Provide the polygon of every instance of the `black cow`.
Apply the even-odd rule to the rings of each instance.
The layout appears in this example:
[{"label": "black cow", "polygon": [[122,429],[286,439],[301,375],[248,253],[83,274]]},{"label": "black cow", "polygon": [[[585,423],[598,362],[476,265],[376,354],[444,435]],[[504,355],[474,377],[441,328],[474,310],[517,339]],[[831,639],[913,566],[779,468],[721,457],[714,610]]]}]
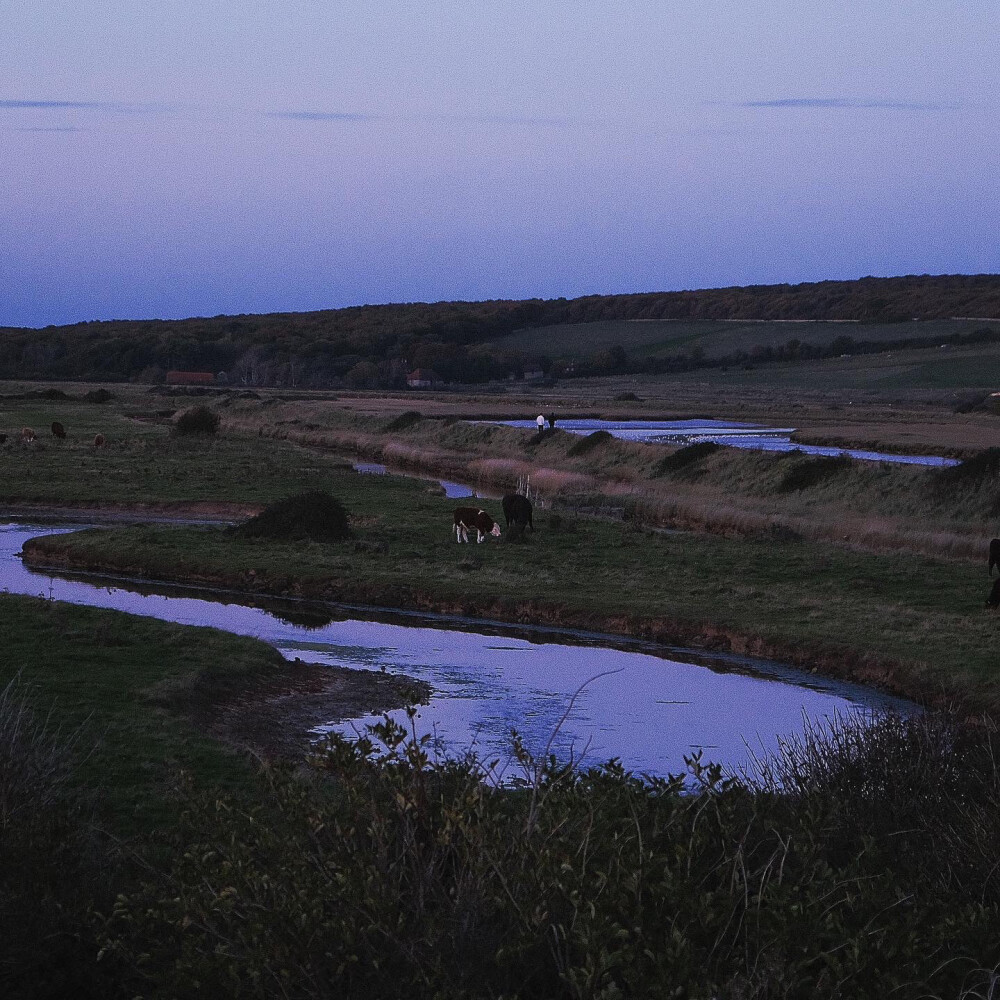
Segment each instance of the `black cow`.
[{"label": "black cow", "polygon": [[457,542],[468,542],[468,531],[471,527],[477,530],[477,542],[482,542],[487,535],[500,536],[501,532],[499,526],[490,515],[480,508],[472,507],[459,507],[454,512],[454,519],[453,526]]},{"label": "black cow", "polygon": [[994,609],[994,610],[1000,607],[1000,579],[993,582],[994,583],[985,603],[986,608]]},{"label": "black cow", "polygon": [[60,421],[54,421],[51,425],[51,432],[53,436],[59,439],[65,439],[67,435],[64,427]]},{"label": "black cow", "polygon": [[533,506],[527,498],[519,494],[507,494],[502,499],[502,507],[508,529],[513,524],[520,524],[523,528],[530,527],[534,531],[532,519]]},{"label": "black cow", "polygon": [[995,538],[990,541],[989,548],[989,554],[988,573],[992,576],[992,570],[996,565],[1000,570],[1000,538]]}]

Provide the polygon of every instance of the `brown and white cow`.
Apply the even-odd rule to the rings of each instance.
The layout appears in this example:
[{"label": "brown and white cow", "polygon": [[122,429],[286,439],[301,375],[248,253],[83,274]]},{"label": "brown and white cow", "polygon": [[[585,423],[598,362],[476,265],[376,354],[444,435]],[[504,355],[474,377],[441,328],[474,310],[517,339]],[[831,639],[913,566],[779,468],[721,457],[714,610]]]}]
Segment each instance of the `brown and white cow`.
[{"label": "brown and white cow", "polygon": [[499,538],[501,532],[500,527],[488,513],[481,509],[474,507],[460,507],[455,509],[453,525],[457,543],[468,542],[468,531],[471,527],[477,530],[477,543],[481,543],[489,534]]}]

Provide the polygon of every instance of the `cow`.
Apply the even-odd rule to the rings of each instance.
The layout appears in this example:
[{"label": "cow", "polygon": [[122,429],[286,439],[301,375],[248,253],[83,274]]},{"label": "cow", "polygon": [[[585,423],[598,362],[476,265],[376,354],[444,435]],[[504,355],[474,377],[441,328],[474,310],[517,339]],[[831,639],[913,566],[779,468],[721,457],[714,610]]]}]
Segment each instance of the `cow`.
[{"label": "cow", "polygon": [[51,434],[58,439],[66,439],[66,431],[61,422],[55,421],[51,424]]},{"label": "cow", "polygon": [[526,497],[519,494],[508,494],[502,497],[502,506],[507,528],[514,524],[520,524],[523,528],[530,527],[534,531],[532,519],[533,508],[531,502]]},{"label": "cow", "polygon": [[26,426],[22,428],[20,433],[22,442],[27,443],[33,442],[36,437],[35,431],[31,428]]},{"label": "cow", "polygon": [[1000,578],[993,582],[992,588],[986,600],[985,605],[986,608],[996,610],[1000,605]]},{"label": "cow", "polygon": [[468,529],[475,528],[477,532],[477,543],[481,543],[487,535],[500,536],[501,532],[500,527],[488,513],[481,509],[474,507],[460,507],[455,509],[453,525],[457,543],[468,542]]},{"label": "cow", "polygon": [[1000,571],[1000,538],[993,538],[989,544],[989,553],[988,574],[992,576],[992,570],[996,565]]},{"label": "cow", "polygon": [[105,438],[103,434],[99,433],[94,436],[93,445],[95,448],[99,448],[105,445]]}]

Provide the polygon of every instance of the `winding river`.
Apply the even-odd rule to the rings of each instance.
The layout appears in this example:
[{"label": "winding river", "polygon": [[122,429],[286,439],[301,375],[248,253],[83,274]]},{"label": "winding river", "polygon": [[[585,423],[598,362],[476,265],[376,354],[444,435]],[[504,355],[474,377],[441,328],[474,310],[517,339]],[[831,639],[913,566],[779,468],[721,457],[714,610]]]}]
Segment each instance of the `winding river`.
[{"label": "winding river", "polygon": [[[77,530],[81,525],[0,524],[0,586],[4,591],[113,609],[190,625],[210,626],[267,640],[289,659],[410,675],[430,682],[434,695],[415,720],[419,732],[431,733],[446,752],[459,755],[473,748],[483,759],[510,759],[510,731],[516,729],[530,750],[594,764],[618,757],[627,769],[660,776],[684,771],[684,758],[700,750],[705,758],[737,770],[748,761],[748,745],[756,753],[775,749],[780,738],[801,733],[804,722],[890,710],[909,712],[916,707],[866,688],[815,677],[772,662],[697,652],[567,630],[513,627],[496,623],[347,606],[276,602],[264,608],[240,603],[245,597],[96,577],[64,576],[29,570],[18,557],[25,540],[40,534]],[[334,728],[350,734],[381,716],[318,727],[317,733]]]},{"label": "winding river", "polygon": [[[756,424],[708,419],[645,420],[557,419],[556,428],[572,433],[584,435],[603,429],[613,436],[632,441],[686,445],[706,441],[741,448],[785,452],[798,450],[807,455],[828,456],[845,455],[859,460],[935,466],[950,466],[958,464],[958,459],[929,455],[904,455],[866,450],[802,444],[792,441],[791,436],[797,428],[777,428]],[[536,428],[536,420],[484,421],[522,428]]]}]

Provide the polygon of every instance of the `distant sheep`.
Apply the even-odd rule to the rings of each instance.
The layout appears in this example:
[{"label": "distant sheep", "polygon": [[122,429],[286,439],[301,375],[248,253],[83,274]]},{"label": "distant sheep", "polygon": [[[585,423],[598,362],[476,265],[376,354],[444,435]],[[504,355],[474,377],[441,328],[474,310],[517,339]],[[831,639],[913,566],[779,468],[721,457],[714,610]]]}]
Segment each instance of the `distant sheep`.
[{"label": "distant sheep", "polygon": [[22,427],[21,432],[21,438],[23,443],[29,443],[35,440],[36,435],[33,429],[29,427]]},{"label": "distant sheep", "polygon": [[105,445],[105,435],[99,433],[94,436],[93,445],[95,448],[99,448]]},{"label": "distant sheep", "polygon": [[58,439],[65,439],[67,435],[64,426],[59,421],[54,421],[51,425],[51,434]]}]

